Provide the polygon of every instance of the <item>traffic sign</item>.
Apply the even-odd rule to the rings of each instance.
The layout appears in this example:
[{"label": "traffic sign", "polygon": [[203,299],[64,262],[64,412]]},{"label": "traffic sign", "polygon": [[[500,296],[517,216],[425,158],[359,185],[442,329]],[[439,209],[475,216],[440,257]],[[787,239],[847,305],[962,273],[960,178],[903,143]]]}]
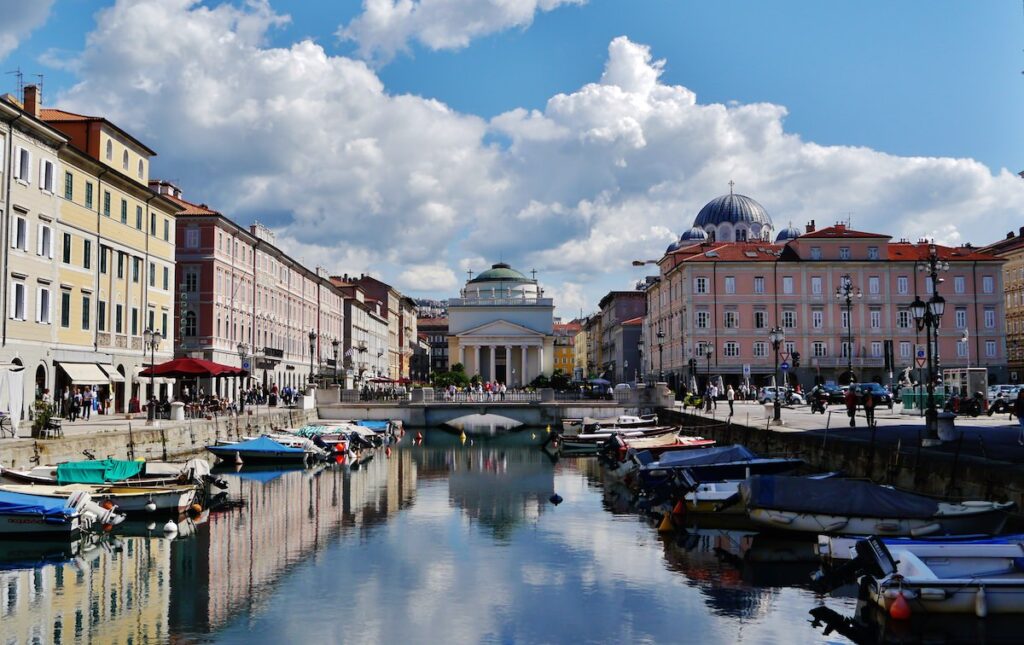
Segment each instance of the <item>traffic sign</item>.
[{"label": "traffic sign", "polygon": [[242,369],[246,370],[250,370],[250,362],[247,360],[242,362]]},{"label": "traffic sign", "polygon": [[926,360],[926,349],[924,345],[918,344],[915,350],[915,358],[919,361]]},{"label": "traffic sign", "polygon": [[745,379],[749,379],[751,375],[751,365],[749,364],[743,364],[742,372]]},{"label": "traffic sign", "polygon": [[782,362],[780,365],[780,369],[784,371],[788,370],[790,366],[788,362]]},{"label": "traffic sign", "polygon": [[918,368],[924,368],[927,361],[927,360],[928,359],[920,357],[916,359],[916,363]]},{"label": "traffic sign", "polygon": [[788,361],[790,357],[790,353],[788,351],[784,351],[780,353],[781,360],[784,362]]}]

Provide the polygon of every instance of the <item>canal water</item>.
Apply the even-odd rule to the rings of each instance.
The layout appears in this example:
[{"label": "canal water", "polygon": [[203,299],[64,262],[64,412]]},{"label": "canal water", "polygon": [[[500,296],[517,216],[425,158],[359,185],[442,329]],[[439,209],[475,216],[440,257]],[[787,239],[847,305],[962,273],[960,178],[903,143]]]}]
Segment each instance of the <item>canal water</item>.
[{"label": "canal water", "polygon": [[[117,536],[82,545],[0,542],[0,643],[453,643],[648,642],[753,643],[850,642],[836,632],[826,636],[809,622],[811,609],[822,604],[845,616],[855,612],[852,596],[818,597],[807,585],[813,565],[811,544],[710,527],[665,536],[629,507],[620,491],[606,490],[594,459],[552,459],[539,449],[545,431],[537,428],[490,439],[461,440],[455,435],[433,430],[419,446],[409,436],[386,457],[384,453],[357,470],[336,466],[294,471],[247,468],[225,474],[233,505],[181,523],[176,538],[164,538],[161,523],[127,522]],[[556,492],[564,500],[557,506],[548,499]]]}]

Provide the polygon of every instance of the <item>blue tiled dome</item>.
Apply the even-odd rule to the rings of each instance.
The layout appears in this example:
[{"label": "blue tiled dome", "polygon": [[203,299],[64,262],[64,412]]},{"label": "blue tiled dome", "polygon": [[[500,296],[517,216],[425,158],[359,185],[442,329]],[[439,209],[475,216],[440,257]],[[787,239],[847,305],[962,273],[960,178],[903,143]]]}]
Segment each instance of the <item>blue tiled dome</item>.
[{"label": "blue tiled dome", "polygon": [[797,238],[802,234],[800,230],[792,226],[790,226],[780,231],[776,238],[776,243],[784,243]]},{"label": "blue tiled dome", "polygon": [[700,228],[694,227],[684,233],[680,238],[680,242],[690,241],[694,242],[701,241],[705,241],[709,238],[707,232]]},{"label": "blue tiled dome", "polygon": [[755,200],[743,195],[730,193],[716,198],[707,203],[699,212],[693,226],[703,228],[709,225],[716,226],[725,223],[736,224],[740,223],[753,224],[757,223],[768,227],[772,226],[771,219],[765,209]]}]

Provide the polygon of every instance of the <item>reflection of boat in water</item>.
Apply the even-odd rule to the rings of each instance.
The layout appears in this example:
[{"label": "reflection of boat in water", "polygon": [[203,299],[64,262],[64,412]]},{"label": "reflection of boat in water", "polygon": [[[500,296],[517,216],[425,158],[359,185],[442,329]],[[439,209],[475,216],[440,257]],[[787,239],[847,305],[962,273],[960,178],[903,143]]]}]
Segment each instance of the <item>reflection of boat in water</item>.
[{"label": "reflection of boat in water", "polygon": [[493,414],[472,414],[462,416],[444,423],[445,426],[470,435],[495,435],[501,432],[516,429],[522,426],[521,422],[501,415]]},{"label": "reflection of boat in water", "polygon": [[909,620],[893,620],[883,611],[871,604],[859,602],[853,616],[847,616],[826,606],[819,606],[810,610],[812,628],[821,629],[825,635],[839,634],[859,645],[918,643],[967,643],[1016,644],[1021,642],[1021,626],[1019,616],[990,616],[982,621],[972,616],[960,616],[945,614],[912,614]]},{"label": "reflection of boat in water", "polygon": [[[512,430],[492,435],[467,435],[464,442],[460,432],[447,429],[430,429],[422,433],[423,439],[419,446],[426,448],[474,448],[478,447],[529,448],[542,445],[551,435],[546,428],[530,427],[522,427]],[[405,445],[409,445],[415,438],[407,434],[403,441]]]}]

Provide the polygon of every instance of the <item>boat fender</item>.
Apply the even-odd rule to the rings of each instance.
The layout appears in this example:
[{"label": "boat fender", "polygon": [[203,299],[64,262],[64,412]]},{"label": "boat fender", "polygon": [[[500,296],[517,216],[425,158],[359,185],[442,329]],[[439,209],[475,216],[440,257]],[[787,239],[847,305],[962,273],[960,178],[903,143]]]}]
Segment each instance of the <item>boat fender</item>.
[{"label": "boat fender", "polygon": [[676,503],[672,511],[673,515],[682,516],[686,514],[686,506],[681,498]]},{"label": "boat fender", "polygon": [[235,456],[235,465],[239,465],[243,464],[243,461],[238,451],[236,451]]},{"label": "boat fender", "polygon": [[168,520],[166,524],[163,527],[163,531],[165,534],[175,534],[178,532],[178,528],[177,523],[172,520]]},{"label": "boat fender", "polygon": [[912,537],[919,537],[933,534],[941,530],[942,526],[938,523],[932,523],[921,527],[911,529],[910,533]]},{"label": "boat fender", "polygon": [[149,522],[146,526],[146,531],[151,531],[155,530],[156,526],[156,522]]},{"label": "boat fender", "polygon": [[551,427],[552,426],[548,425],[546,427],[546,433],[549,434],[551,433]]},{"label": "boat fender", "polygon": [[900,527],[897,522],[880,522],[876,524],[875,529],[875,533],[878,534],[893,533],[898,531]]},{"label": "boat fender", "polygon": [[194,503],[190,506],[190,510],[195,514],[199,514],[203,512],[203,507],[198,503]]},{"label": "boat fender", "polygon": [[984,587],[982,585],[976,593],[974,607],[976,616],[979,618],[985,618],[988,614],[987,599]]},{"label": "boat fender", "polygon": [[771,512],[765,512],[764,517],[769,521],[780,524],[790,524],[795,520],[795,516],[791,514],[783,514]]},{"label": "boat fender", "polygon": [[670,513],[666,513],[662,515],[662,519],[658,527],[658,532],[663,533],[672,532],[674,528]]},{"label": "boat fender", "polygon": [[895,620],[908,620],[911,615],[911,611],[910,606],[902,591],[899,591],[889,609],[890,616]]},{"label": "boat fender", "polygon": [[825,533],[832,533],[838,531],[844,527],[848,524],[848,520],[837,520],[837,521],[827,525],[822,528]]},{"label": "boat fender", "polygon": [[145,504],[144,509],[148,512],[154,512],[157,508],[156,504],[151,500]]},{"label": "boat fender", "polygon": [[969,500],[961,502],[961,506],[975,508],[990,508],[995,506],[992,502],[983,500]]},{"label": "boat fender", "polygon": [[926,587],[919,590],[919,596],[922,601],[942,601],[947,600],[948,596],[945,590],[941,588],[930,588]]},{"label": "boat fender", "polygon": [[563,501],[562,497],[556,493],[555,493],[550,496],[549,501],[553,504],[557,506],[558,505]]}]

